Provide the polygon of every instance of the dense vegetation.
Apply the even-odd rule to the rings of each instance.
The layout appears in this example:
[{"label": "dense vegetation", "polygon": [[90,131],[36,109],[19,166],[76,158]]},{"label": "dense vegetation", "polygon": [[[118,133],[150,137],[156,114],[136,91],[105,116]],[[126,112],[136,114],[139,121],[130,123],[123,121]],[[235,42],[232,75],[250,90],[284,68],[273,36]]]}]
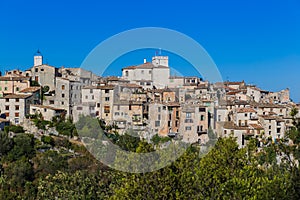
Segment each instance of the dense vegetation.
[{"label": "dense vegetation", "polygon": [[[199,158],[199,147],[191,146],[177,161],[166,167],[154,172],[134,174],[117,171],[106,167],[92,157],[80,143],[70,140],[65,137],[43,136],[40,140],[19,130],[15,137],[10,138],[7,131],[0,133],[0,154],[1,158],[0,171],[0,199],[300,199],[300,173],[298,164],[300,159],[300,122],[295,118],[297,111],[293,109],[294,127],[286,133],[286,137],[275,143],[270,142],[262,149],[258,149],[256,139],[251,140],[245,148],[239,149],[235,139],[231,137],[219,139],[213,149],[204,157]],[[111,140],[128,151],[143,152],[153,151],[154,146],[129,135],[118,135],[113,129],[102,124],[102,126]],[[153,145],[167,140],[155,136]],[[87,130],[86,134],[94,134]]]}]

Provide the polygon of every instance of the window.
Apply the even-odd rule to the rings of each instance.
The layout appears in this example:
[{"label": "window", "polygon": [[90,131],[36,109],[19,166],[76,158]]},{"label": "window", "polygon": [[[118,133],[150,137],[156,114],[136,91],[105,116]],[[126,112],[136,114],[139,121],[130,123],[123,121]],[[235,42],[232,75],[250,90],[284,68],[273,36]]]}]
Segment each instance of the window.
[{"label": "window", "polygon": [[104,113],[110,113],[110,106],[104,106]]},{"label": "window", "polygon": [[85,99],[88,99],[88,95],[87,96],[86,94]]},{"label": "window", "polygon": [[62,85],[61,88],[63,91],[65,89],[65,85]]},{"label": "window", "polygon": [[129,110],[132,110],[132,105],[129,105]]},{"label": "window", "polygon": [[128,76],[128,71],[125,71],[125,76]]},{"label": "window", "polygon": [[206,108],[199,108],[199,112],[205,112],[206,110]]},{"label": "window", "polygon": [[90,89],[90,93],[93,93],[93,89]]},{"label": "window", "polygon": [[64,105],[64,101],[62,101],[61,104]]},{"label": "window", "polygon": [[144,74],[144,70],[141,70],[141,74]]},{"label": "window", "polygon": [[38,68],[35,68],[35,72],[38,72]]},{"label": "window", "polygon": [[281,128],[277,128],[277,133],[280,133],[281,132]]},{"label": "window", "polygon": [[158,107],[158,112],[161,112],[161,107]]},{"label": "window", "polygon": [[109,97],[105,97],[105,101],[109,101],[110,100]]},{"label": "window", "polygon": [[15,114],[15,117],[19,117],[19,113],[17,111]]},{"label": "window", "polygon": [[186,131],[190,131],[191,130],[191,126],[186,126],[185,129]]},{"label": "window", "polygon": [[44,71],[43,67],[42,69],[41,67],[41,71]]},{"label": "window", "polygon": [[105,89],[105,93],[109,93],[109,89]]},{"label": "window", "polygon": [[269,129],[271,129],[271,126],[269,126]]},{"label": "window", "polygon": [[[200,118],[201,121],[204,121],[204,115],[201,115]],[[220,118],[221,118],[219,114],[219,120],[220,122]]]},{"label": "window", "polygon": [[19,102],[19,98],[17,98],[16,97],[15,102]]},{"label": "window", "polygon": [[115,116],[119,116],[119,112],[115,112]]},{"label": "window", "polygon": [[153,72],[150,70],[149,73],[150,74]]},{"label": "window", "polygon": [[159,127],[160,125],[160,121],[155,121],[155,127]]},{"label": "window", "polygon": [[77,110],[82,110],[82,107],[77,107]]},{"label": "window", "polygon": [[54,100],[49,100],[49,104],[54,104]]},{"label": "window", "polygon": [[94,100],[94,95],[91,96],[92,100]]},{"label": "window", "polygon": [[9,102],[9,100],[10,99],[6,98],[6,102]]},{"label": "window", "polygon": [[6,87],[3,89],[6,91],[9,89]]},{"label": "window", "polygon": [[97,107],[99,108],[100,107],[100,103],[97,103]]},{"label": "window", "polygon": [[161,115],[159,114],[158,116],[158,120],[161,120]]},{"label": "window", "polygon": [[5,110],[9,110],[9,106],[5,106]]},{"label": "window", "polygon": [[189,118],[187,119],[185,119],[185,123],[193,123],[193,120]]},{"label": "window", "polygon": [[62,94],[62,98],[66,97],[65,96],[65,94]]},{"label": "window", "polygon": [[117,110],[120,110],[120,105],[118,105],[117,108]]},{"label": "window", "polygon": [[186,113],[186,118],[191,118],[191,113],[189,112]]},{"label": "window", "polygon": [[44,112],[47,112],[47,110],[48,109],[44,108]]},{"label": "window", "polygon": [[19,110],[19,106],[17,104],[15,107],[15,110]]}]

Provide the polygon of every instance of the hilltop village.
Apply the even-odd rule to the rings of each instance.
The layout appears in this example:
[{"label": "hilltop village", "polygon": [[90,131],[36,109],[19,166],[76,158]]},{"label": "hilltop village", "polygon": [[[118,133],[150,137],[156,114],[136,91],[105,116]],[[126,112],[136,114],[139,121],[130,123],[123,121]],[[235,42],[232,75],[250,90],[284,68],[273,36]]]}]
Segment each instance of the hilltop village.
[{"label": "hilltop village", "polygon": [[171,76],[168,56],[154,56],[151,62],[145,61],[139,65],[122,68],[122,77],[99,77],[92,72],[81,68],[54,67],[43,63],[43,57],[39,51],[34,57],[34,65],[29,69],[24,71],[16,70],[7,71],[0,78],[0,130],[11,124],[24,126],[25,130],[30,131],[30,116],[38,114],[45,120],[51,121],[54,117],[63,115],[75,122],[79,120],[80,116],[91,116],[103,120],[108,124],[114,125],[121,134],[131,129],[149,137],[157,134],[162,137],[174,137],[182,139],[184,142],[204,144],[209,140],[208,131],[214,132],[218,137],[224,137],[232,135],[236,138],[240,147],[245,146],[250,137],[261,138],[261,145],[265,139],[275,141],[283,137],[286,131],[293,126],[290,113],[293,108],[300,108],[299,104],[293,103],[290,99],[289,88],[278,92],[265,91],[254,85],[250,85],[244,82],[229,82],[211,83],[198,77]]}]

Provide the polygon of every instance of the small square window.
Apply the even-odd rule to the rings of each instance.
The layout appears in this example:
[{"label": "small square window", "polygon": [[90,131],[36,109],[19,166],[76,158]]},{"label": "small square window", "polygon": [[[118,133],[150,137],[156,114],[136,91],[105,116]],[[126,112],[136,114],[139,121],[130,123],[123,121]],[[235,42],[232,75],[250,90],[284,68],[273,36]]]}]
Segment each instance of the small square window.
[{"label": "small square window", "polygon": [[160,125],[160,121],[155,121],[155,127],[161,126]]}]

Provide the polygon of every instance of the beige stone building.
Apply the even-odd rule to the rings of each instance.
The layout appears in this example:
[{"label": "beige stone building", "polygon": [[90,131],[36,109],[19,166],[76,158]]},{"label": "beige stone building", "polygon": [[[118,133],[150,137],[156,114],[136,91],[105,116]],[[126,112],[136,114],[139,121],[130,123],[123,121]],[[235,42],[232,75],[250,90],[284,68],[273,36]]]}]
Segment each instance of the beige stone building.
[{"label": "beige stone building", "polygon": [[6,118],[7,119],[13,124],[21,124],[24,122],[24,118],[30,113],[30,104],[39,103],[39,98],[31,94],[10,94],[12,95],[7,95],[1,98],[0,99],[0,108],[1,114],[5,114]]},{"label": "beige stone building", "polygon": [[0,97],[2,97],[7,94],[13,94],[18,92],[26,88],[30,87],[30,79],[29,77],[19,76],[15,76],[7,75],[5,76],[0,76]]},{"label": "beige stone building", "polygon": [[38,105],[32,104],[34,105],[30,105],[30,113],[31,115],[38,114],[38,115],[41,114],[44,120],[46,120],[51,121],[53,118],[54,117],[60,116],[66,112],[64,109],[57,108],[49,106],[42,105]]}]

